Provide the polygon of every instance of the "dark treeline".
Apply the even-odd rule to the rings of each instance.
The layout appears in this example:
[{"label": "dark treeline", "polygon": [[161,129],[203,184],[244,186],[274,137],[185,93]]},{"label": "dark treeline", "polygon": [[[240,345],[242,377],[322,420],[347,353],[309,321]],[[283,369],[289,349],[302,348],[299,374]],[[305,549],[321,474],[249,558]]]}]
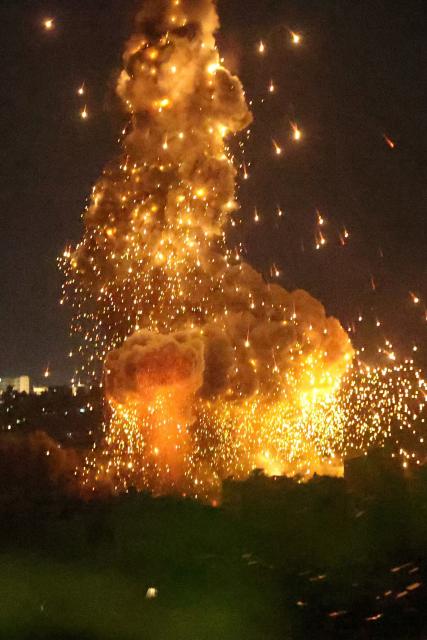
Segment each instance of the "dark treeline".
[{"label": "dark treeline", "polygon": [[[407,475],[383,453],[378,453],[348,462],[345,479],[315,477],[307,484],[283,478],[267,478],[259,470],[245,482],[225,481],[221,506],[217,508],[172,497],[156,498],[131,491],[128,495],[85,501],[67,492],[66,480],[50,482],[48,472],[32,491],[29,482],[15,475],[15,501],[1,499],[0,637],[30,639],[52,638],[88,640],[115,638],[237,640],[336,638],[415,639],[427,637],[426,589],[424,583],[427,570],[427,470],[421,468]],[[44,449],[47,436],[36,435],[33,450]],[[158,589],[157,599],[145,598],[149,588]],[[0,498],[9,491],[1,475]],[[9,472],[13,477],[13,463],[9,461]]]}]

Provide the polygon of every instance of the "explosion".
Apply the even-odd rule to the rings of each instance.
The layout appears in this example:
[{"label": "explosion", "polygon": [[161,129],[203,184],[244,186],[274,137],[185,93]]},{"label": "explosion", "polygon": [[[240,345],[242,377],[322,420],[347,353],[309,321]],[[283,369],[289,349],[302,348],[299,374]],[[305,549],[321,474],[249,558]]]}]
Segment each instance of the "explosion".
[{"label": "explosion", "polygon": [[239,254],[227,248],[226,235],[232,214],[238,207],[235,197],[236,168],[227,141],[252,123],[241,82],[222,65],[213,36],[220,25],[213,0],[147,0],[136,21],[136,31],[126,46],[117,91],[129,115],[129,123],[123,131],[121,156],[107,167],[95,187],[84,217],[85,235],[77,248],[65,250],[61,264],[66,276],[62,298],[73,307],[72,334],[78,338],[80,364],[75,379],[103,377],[107,404],[105,439],[88,458],[83,479],[89,484],[108,483],[116,492],[133,486],[159,493],[174,491],[203,498],[216,493],[224,476],[244,477],[258,466],[270,473],[309,474],[325,469],[336,470],[350,442],[378,441],[391,430],[392,419],[413,414],[412,404],[424,399],[425,383],[418,379],[410,387],[411,400],[400,405],[383,400],[384,380],[371,377],[363,397],[376,396],[366,416],[366,401],[354,402],[354,355],[353,346],[338,320],[327,316],[322,304],[302,290],[288,292],[276,284],[267,283]]}]

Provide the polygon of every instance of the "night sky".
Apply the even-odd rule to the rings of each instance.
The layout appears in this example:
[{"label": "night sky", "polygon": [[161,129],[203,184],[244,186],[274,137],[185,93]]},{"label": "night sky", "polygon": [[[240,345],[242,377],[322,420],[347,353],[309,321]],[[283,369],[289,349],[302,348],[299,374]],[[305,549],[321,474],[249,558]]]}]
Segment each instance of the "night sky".
[{"label": "night sky", "polygon": [[[256,119],[244,153],[251,179],[240,182],[241,223],[230,242],[243,241],[248,259],[268,277],[273,263],[281,270],[280,282],[287,288],[305,287],[348,327],[354,321],[358,328],[355,344],[370,346],[391,339],[402,355],[418,344],[417,361],[426,365],[425,330],[426,275],[427,145],[427,8],[422,0],[395,3],[371,0],[292,0],[247,2],[224,0],[218,4],[223,26],[218,41],[227,64],[241,76]],[[1,183],[0,376],[29,373],[37,383],[49,362],[54,383],[67,380],[70,374],[67,310],[59,305],[61,278],[55,262],[65,245],[77,242],[82,232],[80,217],[91,189],[103,167],[118,150],[117,137],[124,121],[114,91],[124,41],[131,32],[133,18],[140,0],[60,0],[53,2],[3,0],[0,9],[2,60],[1,102]],[[316,208],[328,221],[322,230],[328,243],[319,250],[315,249]],[[299,143],[292,142],[290,122],[297,122],[304,136]],[[289,29],[302,34],[302,43],[297,47],[291,44]],[[345,226],[351,235],[345,247],[340,246],[338,236]],[[47,16],[55,18],[56,28],[48,33],[42,23]],[[281,156],[274,155],[272,137],[284,148]],[[260,57],[256,45],[261,39],[266,45],[266,54]],[[90,117],[85,122],[78,115],[86,103]],[[87,91],[83,100],[76,92],[83,81]],[[252,222],[255,205],[261,217],[259,225]],[[273,95],[267,90],[272,79],[277,89]],[[419,304],[412,303],[411,291],[421,298]],[[285,215],[280,219],[275,212],[279,204]],[[393,150],[386,142],[385,135],[396,144]]]}]

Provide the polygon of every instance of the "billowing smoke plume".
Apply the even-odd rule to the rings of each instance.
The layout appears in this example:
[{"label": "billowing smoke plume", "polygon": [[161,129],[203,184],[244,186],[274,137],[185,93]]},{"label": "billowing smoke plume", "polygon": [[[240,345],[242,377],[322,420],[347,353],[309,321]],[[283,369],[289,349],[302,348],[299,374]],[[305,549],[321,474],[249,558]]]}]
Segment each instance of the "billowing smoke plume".
[{"label": "billowing smoke plume", "polygon": [[91,463],[97,477],[109,475],[117,488],[131,484],[162,490],[172,487],[199,494],[225,474],[245,474],[269,457],[271,445],[279,468],[313,468],[312,460],[332,453],[321,444],[321,435],[306,448],[302,415],[312,403],[336,389],[353,356],[350,341],[337,320],[327,317],[321,304],[304,291],[287,292],[278,285],[269,284],[226,245],[225,231],[230,215],[236,209],[235,192],[236,171],[226,140],[249,125],[251,118],[240,81],[222,66],[213,38],[219,22],[213,0],[147,0],[136,22],[136,31],[127,44],[123,59],[125,65],[118,80],[118,92],[131,119],[123,131],[123,155],[106,169],[95,187],[85,218],[85,233],[81,244],[64,254],[65,283],[63,296],[74,305],[73,333],[79,337],[82,366],[75,375],[95,377],[105,361],[105,386],[112,413],[103,450]]},{"label": "billowing smoke plume", "polygon": [[110,352],[106,361],[106,391],[109,398],[119,403],[124,403],[133,398],[137,403],[142,396],[148,398],[156,389],[175,386],[195,392],[201,387],[203,379],[203,344],[199,337],[183,332],[165,336],[144,330],[130,337],[120,349]]}]

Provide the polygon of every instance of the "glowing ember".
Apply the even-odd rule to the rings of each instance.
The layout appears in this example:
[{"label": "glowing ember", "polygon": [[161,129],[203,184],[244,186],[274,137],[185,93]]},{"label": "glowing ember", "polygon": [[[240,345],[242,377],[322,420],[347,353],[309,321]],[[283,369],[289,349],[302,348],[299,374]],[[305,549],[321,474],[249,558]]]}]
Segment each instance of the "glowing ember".
[{"label": "glowing ember", "polygon": [[45,30],[50,31],[54,29],[55,27],[55,23],[53,19],[52,18],[48,18],[43,21],[43,25],[45,29]]},{"label": "glowing ember", "polygon": [[395,147],[396,146],[394,141],[390,139],[387,135],[384,134],[383,137],[386,143],[390,149],[394,149]]},{"label": "glowing ember", "polygon": [[302,133],[300,129],[298,127],[296,123],[291,123],[292,131],[292,136],[295,142],[296,141],[300,141],[302,137]]},{"label": "glowing ember", "polygon": [[276,155],[281,155],[282,153],[282,149],[274,139],[272,141],[274,150],[275,150]]}]

